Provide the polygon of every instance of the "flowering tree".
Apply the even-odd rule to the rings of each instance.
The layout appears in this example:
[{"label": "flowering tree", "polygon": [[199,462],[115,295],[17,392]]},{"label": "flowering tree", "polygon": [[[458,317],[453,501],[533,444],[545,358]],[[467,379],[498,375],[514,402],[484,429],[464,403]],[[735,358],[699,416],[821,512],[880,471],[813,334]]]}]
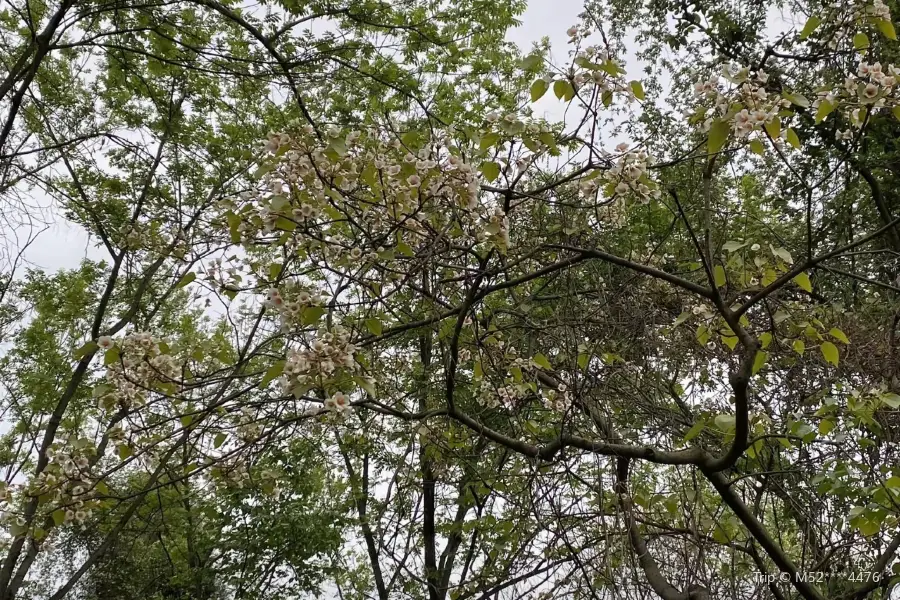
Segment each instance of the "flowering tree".
[{"label": "flowering tree", "polygon": [[[68,336],[77,349],[74,371],[58,357],[51,363],[68,380],[63,403],[28,403],[10,440],[46,440],[10,444],[9,549],[0,576],[7,597],[14,595],[42,550],[96,522],[102,535],[86,545],[88,559],[50,597],[61,598],[109,551],[155,492],[209,502],[220,519],[243,507],[319,506],[295,477],[303,447],[317,449],[319,486],[349,518],[339,552],[326,535],[324,579],[343,598],[662,597],[886,598],[898,573],[898,396],[897,213],[898,48],[889,6],[879,0],[847,4],[791,3],[777,27],[764,27],[757,3],[587,2],[581,21],[568,30],[572,51],[561,65],[542,46],[480,88],[513,92],[490,101],[461,81],[462,98],[449,104],[440,85],[427,88],[436,110],[412,87],[377,111],[358,116],[352,101],[335,100],[334,123],[324,126],[310,113],[268,135],[246,186],[219,173],[208,197],[181,205],[177,193],[140,192],[135,206],[95,214],[81,196],[82,219],[115,257],[107,283],[88,270],[71,289],[73,312],[51,302],[44,315],[66,314],[65,331],[43,339],[30,323],[10,357],[17,386],[32,367],[16,365],[40,354],[26,347]],[[565,124],[535,117],[530,106],[547,95],[568,106]],[[234,597],[281,593],[295,571],[256,588],[232,587]],[[46,376],[15,393],[46,398]],[[67,186],[78,199],[81,170],[70,166]],[[394,90],[402,79],[396,72],[370,80]],[[648,64],[642,77],[625,70],[626,57]],[[130,265],[140,274],[119,285],[116,273]],[[240,528],[234,518],[218,522],[226,534]],[[191,594],[213,597],[198,578]],[[246,547],[222,555],[259,557]],[[403,64],[415,63],[416,37]]]},{"label": "flowering tree", "polygon": [[[0,561],[0,597],[101,597],[126,585],[135,595],[224,594],[264,597],[311,591],[321,584],[341,538],[342,484],[312,458],[319,437],[288,417],[275,429],[254,421],[255,407],[270,405],[253,374],[284,351],[271,332],[195,293],[196,265],[209,258],[230,256],[232,241],[214,231],[215,205],[256,184],[254,161],[265,133],[297,118],[320,130],[333,123],[361,123],[390,114],[413,120],[435,119],[510,103],[507,95],[483,93],[486,80],[522,79],[514,70],[514,50],[501,40],[522,3],[498,3],[485,13],[482,2],[429,3],[331,2],[280,2],[250,9],[237,2],[10,2],[0,13],[5,72],[0,88],[3,215],[10,221],[40,223],[47,205],[90,232],[102,259],[56,275],[22,271],[24,248],[9,244],[9,266],[2,278],[3,380],[3,543]],[[467,71],[452,78],[459,97],[449,99],[445,77],[465,63]],[[211,415],[228,426],[209,428]],[[290,480],[290,493],[276,494]]]}]

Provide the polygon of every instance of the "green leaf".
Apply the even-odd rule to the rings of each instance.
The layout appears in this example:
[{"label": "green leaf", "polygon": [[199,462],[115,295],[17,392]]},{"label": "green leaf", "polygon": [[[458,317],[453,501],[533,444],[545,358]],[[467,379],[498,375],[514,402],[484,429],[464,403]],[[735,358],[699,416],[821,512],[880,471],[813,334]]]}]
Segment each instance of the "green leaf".
[{"label": "green leaf", "polygon": [[712,124],[709,132],[708,147],[708,154],[714,154],[720,151],[724,146],[727,140],[729,134],[730,128],[728,121],[716,119]]},{"label": "green leaf", "polygon": [[835,427],[835,423],[828,419],[824,419],[819,422],[818,430],[821,435],[826,435],[832,431]]},{"label": "green leaf", "polygon": [[749,146],[752,152],[758,155],[765,155],[765,146],[759,139],[754,139],[749,142]]},{"label": "green leaf", "polygon": [[589,363],[590,355],[585,353],[580,353],[577,358],[577,363],[580,369],[586,369]]},{"label": "green leaf", "polygon": [[821,344],[820,349],[825,360],[837,367],[839,363],[839,352],[837,348],[833,343],[826,341]]},{"label": "green leaf", "polygon": [[345,140],[343,137],[335,137],[330,140],[328,148],[338,157],[344,157],[347,153],[347,148]]},{"label": "green leaf", "polygon": [[828,101],[822,101],[819,105],[815,118],[815,122],[818,124],[825,120],[826,117],[836,108],[836,104]]},{"label": "green leaf", "polygon": [[687,432],[684,437],[684,441],[688,442],[695,438],[704,430],[706,426],[704,422],[701,421],[694,424]]},{"label": "green leaf", "polygon": [[79,348],[75,350],[73,354],[76,359],[79,360],[88,355],[92,354],[97,351],[99,347],[96,342],[92,341],[87,342]]},{"label": "green leaf", "polygon": [[808,38],[822,22],[821,18],[817,16],[811,16],[806,23],[801,31],[799,36],[802,41]]},{"label": "green leaf", "polygon": [[533,152],[536,153],[540,151],[540,146],[538,142],[530,137],[526,136],[522,138],[522,141],[527,148]]},{"label": "green leaf", "polygon": [[793,93],[787,92],[783,92],[782,97],[788,100],[793,104],[800,107],[807,108],[811,105],[809,100],[804,96],[800,94]]},{"label": "green leaf", "polygon": [[779,258],[789,265],[792,265],[794,261],[790,253],[786,249],[782,248],[776,248],[770,245],[770,249],[773,255]]},{"label": "green leaf", "polygon": [[727,281],[725,269],[720,265],[716,265],[714,268],[714,282],[717,288],[720,288],[726,285]]},{"label": "green leaf", "polygon": [[766,131],[772,139],[778,139],[780,135],[781,131],[781,124],[780,119],[776,118],[772,120],[765,123],[764,127]]},{"label": "green leaf", "polygon": [[874,535],[878,533],[880,529],[880,525],[877,521],[866,519],[861,519],[859,522],[857,527],[862,535],[868,537]]},{"label": "green leaf", "polygon": [[537,54],[530,54],[522,59],[520,63],[520,67],[527,72],[532,72],[538,70],[542,63],[542,57]]},{"label": "green leaf", "polygon": [[482,137],[480,141],[479,146],[481,150],[485,150],[493,146],[499,142],[500,138],[500,134],[496,132],[491,132],[486,134]]},{"label": "green leaf", "polygon": [[639,100],[645,100],[645,92],[641,82],[639,81],[631,81],[630,84],[631,89],[635,97]]},{"label": "green leaf", "polygon": [[92,398],[99,398],[114,390],[113,386],[106,384],[98,384],[92,391]]},{"label": "green leaf", "polygon": [[218,448],[222,446],[226,440],[228,435],[223,432],[220,432],[215,436],[213,444],[214,448]]},{"label": "green leaf", "polygon": [[893,409],[900,408],[900,395],[892,392],[888,392],[881,396],[881,402],[886,405]]},{"label": "green leaf", "polygon": [[897,35],[894,27],[891,21],[883,19],[879,19],[876,21],[876,25],[881,33],[888,39],[896,41],[897,39]]},{"label": "green leaf", "polygon": [[118,348],[113,347],[106,351],[104,358],[104,365],[108,366],[119,361],[120,357],[120,352]]},{"label": "green leaf", "polygon": [[366,326],[369,332],[376,336],[381,335],[383,330],[383,326],[380,320],[375,318],[370,318],[365,321]]},{"label": "green leaf", "polygon": [[193,416],[191,415],[185,415],[180,418],[180,422],[182,426],[182,427],[186,428],[190,427],[190,426],[193,421]]},{"label": "green leaf", "polygon": [[479,380],[483,378],[483,369],[482,365],[480,361],[475,361],[473,368],[473,377],[475,380]]},{"label": "green leaf", "polygon": [[326,310],[324,307],[308,306],[303,309],[301,313],[301,324],[305,326],[317,323],[321,317],[325,314]]},{"label": "green leaf", "polygon": [[59,509],[53,511],[52,516],[53,523],[57,526],[61,526],[65,521],[65,510]]},{"label": "green leaf", "polygon": [[275,222],[275,228],[282,231],[286,231],[290,232],[296,230],[297,224],[293,221],[284,217],[278,217]]},{"label": "green leaf", "polygon": [[732,431],[735,427],[735,416],[731,414],[723,414],[715,416],[714,422],[717,428],[721,431],[725,433]]},{"label": "green leaf", "polygon": [[710,338],[710,333],[709,329],[706,325],[700,324],[697,328],[695,334],[698,341],[701,345],[706,345]]},{"label": "green leaf", "polygon": [[549,83],[545,79],[541,78],[534,81],[531,86],[530,91],[531,101],[536,102],[545,95],[549,88]]},{"label": "green leaf", "polygon": [[192,282],[196,279],[196,273],[192,272],[188,272],[180,279],[176,286],[178,288],[182,288],[186,286]]},{"label": "green leaf", "polygon": [[798,354],[802,356],[805,351],[805,343],[799,339],[794,341],[792,346],[794,351]]},{"label": "green leaf", "polygon": [[14,537],[18,537],[24,535],[29,531],[27,526],[20,525],[16,522],[12,522],[8,527],[9,529],[9,533]]},{"label": "green leaf", "polygon": [[730,336],[722,335],[721,338],[722,342],[731,350],[734,350],[739,340],[739,338],[735,336]]},{"label": "green leaf", "polygon": [[229,211],[226,215],[226,218],[229,225],[229,230],[232,243],[239,244],[241,241],[241,234],[239,230],[239,227],[242,222],[241,217]]},{"label": "green leaf", "polygon": [[552,366],[546,356],[540,353],[535,354],[532,360],[536,365],[545,370],[552,370]]},{"label": "green leaf", "polygon": [[394,248],[388,248],[383,251],[376,254],[381,260],[386,262],[394,260],[395,256]]},{"label": "green leaf", "polygon": [[869,48],[870,44],[869,37],[865,34],[860,32],[853,36],[853,40],[854,48],[858,50],[863,50]]},{"label": "green leaf", "polygon": [[676,319],[673,324],[673,328],[676,327],[685,322],[691,317],[692,313],[689,311],[683,311]]},{"label": "green leaf", "polygon": [[132,451],[130,447],[124,444],[117,445],[117,454],[121,460],[125,460],[132,455]]},{"label": "green leaf", "polygon": [[364,377],[358,376],[354,376],[353,379],[370,397],[375,397],[376,391],[373,383],[369,380]]},{"label": "green leaf", "polygon": [[269,265],[268,270],[268,277],[270,281],[274,281],[278,278],[281,273],[283,268],[281,264],[276,262],[274,262]]},{"label": "green leaf", "polygon": [[500,173],[501,167],[497,162],[490,161],[482,163],[479,169],[485,178],[488,182],[492,182],[497,179]]},{"label": "green leaf", "polygon": [[891,489],[900,489],[900,476],[894,475],[885,482],[885,486]]},{"label": "green leaf", "polygon": [[756,374],[762,369],[766,362],[769,354],[763,351],[758,351],[755,357],[754,362],[752,368],[752,374]]},{"label": "green leaf", "polygon": [[900,105],[897,105],[892,108],[892,112],[896,119],[900,121]]},{"label": "green leaf", "polygon": [[260,164],[253,174],[253,179],[259,179],[272,170],[273,166],[270,162],[267,162]]},{"label": "green leaf", "polygon": [[553,89],[555,96],[559,99],[569,101],[574,98],[575,94],[574,88],[570,82],[564,79],[560,79],[554,82]]},{"label": "green leaf", "polygon": [[278,377],[283,373],[286,362],[283,360],[279,360],[269,367],[265,373],[260,383],[260,388],[265,388],[270,382]]},{"label": "green leaf", "polygon": [[833,328],[828,332],[831,336],[845,344],[851,343],[843,331],[837,328]]},{"label": "green leaf", "polygon": [[809,276],[805,273],[800,273],[792,279],[800,288],[809,293],[813,292],[811,282]]},{"label": "green leaf", "polygon": [[734,252],[746,246],[748,242],[736,241],[727,241],[722,247],[724,251],[730,252]]},{"label": "green leaf", "polygon": [[801,143],[798,135],[793,128],[788,128],[786,134],[788,143],[796,149],[801,149]]},{"label": "green leaf", "polygon": [[553,153],[557,151],[556,139],[553,133],[549,132],[542,132],[539,136],[539,140],[548,147],[551,153]]},{"label": "green leaf", "polygon": [[419,147],[419,137],[418,132],[414,131],[406,131],[401,137],[401,142],[409,148],[415,149]]}]

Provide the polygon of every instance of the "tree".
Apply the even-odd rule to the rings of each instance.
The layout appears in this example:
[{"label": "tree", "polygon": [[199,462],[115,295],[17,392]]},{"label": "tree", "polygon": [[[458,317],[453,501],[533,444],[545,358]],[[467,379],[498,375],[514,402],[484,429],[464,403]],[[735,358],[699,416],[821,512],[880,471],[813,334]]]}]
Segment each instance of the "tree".
[{"label": "tree", "polygon": [[[178,505],[186,490],[213,489],[203,500],[220,507],[230,487],[257,481],[260,493],[304,497],[284,452],[299,438],[316,449],[333,506],[351,519],[326,575],[341,598],[646,597],[693,599],[720,597],[887,598],[898,576],[898,365],[896,135],[900,118],[896,35],[886,3],[793,3],[777,35],[763,28],[758,2],[639,2],[587,3],[581,21],[568,31],[572,51],[561,65],[541,45],[515,64],[507,49],[486,83],[480,58],[413,37],[394,67],[372,72],[369,56],[341,73],[366,73],[363,86],[333,78],[320,88],[334,103],[268,135],[252,179],[212,178],[202,158],[172,172],[199,178],[212,193],[178,204],[179,193],[155,185],[159,156],[107,194],[137,193],[137,209],[112,200],[101,210],[85,200],[78,168],[62,152],[73,213],[117,256],[109,272],[94,267],[54,284],[68,302],[44,301],[46,315],[66,314],[64,333],[23,326],[10,363],[23,425],[9,436],[16,468],[35,475],[9,492],[11,535],[4,594],[13,596],[45,544],[87,520],[98,523],[83,566],[49,597],[62,598],[132,526],[157,509],[149,495],[159,489],[179,521],[195,513]],[[82,343],[63,404],[27,374],[70,373],[53,342],[66,334]],[[202,4],[262,44],[269,66],[284,73],[300,119],[304,103],[284,55],[223,6]],[[417,85],[400,72],[435,55],[464,71],[456,102],[436,75]],[[184,134],[172,115],[191,114],[170,86],[157,151]],[[565,124],[535,118],[529,106],[551,93],[570,111]],[[404,89],[368,114],[350,93]],[[201,565],[188,565],[187,594],[211,597]],[[240,551],[257,561],[277,545],[274,539],[250,537]],[[75,434],[64,446],[38,442],[66,418]],[[499,13],[464,31],[501,33],[513,13]],[[622,66],[634,45],[648,69],[640,79]],[[103,384],[86,374],[101,357],[107,369]],[[195,302],[216,299],[218,317],[197,311]],[[233,157],[225,173],[240,173],[250,157]],[[425,6],[410,9],[409,23],[444,23],[418,18]],[[107,309],[126,317],[104,330]],[[478,87],[504,92],[492,100],[479,96]],[[21,299],[44,300],[25,284]],[[153,333],[123,332],[131,323]]]},{"label": "tree", "polygon": [[[48,195],[54,207],[90,233],[108,258],[56,276],[32,272],[16,280],[17,254],[11,254],[3,286],[3,326],[13,348],[4,355],[5,468],[8,534],[0,561],[0,598],[101,596],[111,581],[128,581],[146,593],[208,595],[212,593],[275,594],[290,580],[298,592],[313,589],[321,579],[314,564],[331,556],[340,525],[326,526],[336,508],[308,500],[313,492],[331,499],[336,493],[329,474],[299,482],[274,500],[260,499],[259,494],[276,495],[273,472],[283,484],[298,477],[290,471],[308,462],[294,422],[285,421],[275,430],[231,425],[232,414],[251,414],[260,397],[252,372],[280,348],[278,339],[243,345],[245,318],[212,320],[189,288],[195,263],[228,250],[210,232],[215,205],[249,188],[260,144],[266,133],[299,119],[316,132],[335,122],[382,122],[387,112],[410,120],[435,119],[507,101],[501,90],[485,97],[481,83],[513,73],[513,52],[501,39],[522,4],[505,3],[459,2],[447,7],[425,2],[274,3],[251,10],[231,2],[134,3],[128,2],[9,3],[0,16],[6,74],[0,86],[4,116],[0,129],[5,215],[40,220],[31,200],[35,191]],[[127,332],[154,365],[140,363],[148,381],[136,382],[127,370],[136,364],[123,347],[101,356],[113,337]],[[184,544],[184,556],[164,556],[172,572],[156,573],[157,564],[138,563],[138,541],[157,559]],[[220,537],[202,537],[193,526],[158,532],[168,522],[211,523],[224,529]],[[188,402],[169,377],[198,377],[197,397]],[[209,411],[230,423],[223,429],[197,428]],[[262,578],[250,580],[247,569],[261,562],[274,569]],[[195,572],[215,557],[215,579]],[[453,78],[442,76],[464,63],[472,68]],[[169,341],[137,334],[146,328]],[[232,488],[248,489],[239,503]],[[459,99],[449,97],[447,85],[458,89]],[[114,397],[120,383],[129,398]],[[156,530],[160,543],[146,541]]]}]

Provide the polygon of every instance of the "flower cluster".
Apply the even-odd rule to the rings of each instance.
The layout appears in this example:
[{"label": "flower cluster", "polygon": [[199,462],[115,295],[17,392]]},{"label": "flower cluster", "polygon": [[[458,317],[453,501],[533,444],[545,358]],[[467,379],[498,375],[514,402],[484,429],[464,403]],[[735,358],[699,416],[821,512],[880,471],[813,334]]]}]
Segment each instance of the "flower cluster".
[{"label": "flower cluster", "polygon": [[557,391],[552,389],[547,391],[544,397],[544,401],[547,407],[555,412],[564,413],[569,410],[571,404],[571,400],[566,384],[559,384]]},{"label": "flower cluster", "polygon": [[221,287],[233,289],[238,287],[242,282],[244,274],[244,270],[239,262],[233,259],[227,261],[220,256],[208,262],[205,266],[205,275],[207,280],[212,282]]},{"label": "flower cluster", "polygon": [[[516,409],[521,400],[529,397],[538,399],[548,408],[556,412],[566,412],[571,403],[566,384],[561,382],[553,389],[545,389],[544,385],[534,381],[528,381],[538,370],[545,369],[536,360],[520,356],[516,349],[502,340],[499,332],[494,332],[496,343],[491,345],[496,351],[487,350],[495,356],[496,362],[502,362],[507,365],[508,376],[499,385],[482,377],[479,386],[479,396],[486,407],[494,409],[502,407],[508,410]],[[460,352],[460,362],[467,362],[471,357],[471,352],[463,348]]]},{"label": "flower cluster", "polygon": [[133,250],[141,248],[147,245],[150,237],[141,223],[127,223],[119,229],[118,234],[119,241],[123,248]]},{"label": "flower cluster", "polygon": [[281,493],[279,485],[279,474],[270,469],[262,469],[257,466],[249,466],[245,459],[239,457],[226,461],[212,471],[213,479],[218,485],[223,485],[232,489],[254,491],[259,490],[277,499]]},{"label": "flower cluster", "polygon": [[486,217],[484,227],[476,234],[476,240],[480,242],[490,241],[498,247],[506,249],[510,246],[509,227],[509,220],[502,207],[496,206]]},{"label": "flower cluster", "polygon": [[117,341],[105,335],[96,340],[99,347],[109,353],[114,352],[112,361],[107,357],[106,385],[95,388],[95,393],[98,397],[100,407],[109,410],[116,406],[128,409],[144,406],[149,392],[156,385],[162,383],[171,384],[175,382],[180,370],[173,356],[163,352],[163,341],[146,332],[132,332]]},{"label": "flower cluster", "polygon": [[90,518],[92,510],[98,503],[95,485],[95,477],[91,472],[91,463],[90,456],[93,450],[87,440],[79,440],[73,444],[53,444],[47,451],[49,461],[45,469],[28,483],[23,492],[29,496],[40,496],[48,499],[46,505],[62,512],[62,521],[66,523],[74,522],[80,524]]},{"label": "flower cluster", "polygon": [[660,197],[661,193],[657,184],[649,178],[649,169],[653,159],[644,151],[629,151],[627,144],[622,143],[615,148],[617,155],[612,167],[604,171],[596,170],[578,182],[580,197],[594,199],[601,186],[609,200],[603,204],[602,219],[617,227],[624,223],[627,207],[626,198],[637,198],[640,203],[647,204],[652,199]]},{"label": "flower cluster", "polygon": [[604,173],[604,178],[617,196],[626,196],[633,193],[642,203],[647,203],[652,198],[660,198],[660,192],[656,184],[649,179],[648,170],[652,159],[642,150],[636,152],[628,150],[628,144],[620,144],[615,150],[621,154],[613,167]]},{"label": "flower cluster", "polygon": [[[295,327],[303,323],[304,310],[310,307],[322,307],[327,299],[322,295],[316,294],[296,285],[288,284],[283,289],[271,288],[266,295],[265,306],[276,311],[279,316],[282,331],[287,332],[293,331]],[[287,298],[283,295],[287,293]]]},{"label": "flower cluster", "polygon": [[[866,112],[900,105],[900,88],[896,85],[900,72],[900,68],[891,64],[884,66],[879,62],[869,63],[862,59],[858,65],[856,73],[848,75],[845,79],[842,87],[830,92],[820,92],[814,104],[817,108],[826,102],[830,109],[840,104],[846,118],[853,127],[861,128],[865,122]],[[843,129],[836,134],[839,139],[849,140],[853,138],[852,129]]]},{"label": "flower cluster", "polygon": [[350,411],[350,398],[348,394],[338,391],[330,397],[326,399],[324,403],[326,410],[342,415]]},{"label": "flower cluster", "polygon": [[[356,266],[389,261],[388,255],[396,254],[391,242],[397,232],[419,245],[427,245],[436,232],[447,229],[449,219],[457,226],[448,228],[456,240],[465,243],[485,242],[506,247],[509,241],[494,202],[482,202],[478,170],[461,158],[440,135],[429,145],[412,150],[402,139],[387,137],[375,129],[345,132],[332,128],[322,141],[303,129],[291,134],[271,133],[265,147],[273,154],[261,166],[261,187],[221,204],[220,224],[228,229],[233,240],[249,243],[275,235],[285,243],[295,243],[314,261]],[[540,135],[544,130],[540,125],[497,117],[501,130],[516,125]]]},{"label": "flower cluster", "polygon": [[732,132],[737,139],[745,139],[755,132],[764,139],[766,126],[777,120],[782,109],[791,105],[790,101],[776,94],[770,94],[765,87],[770,77],[764,70],[753,71],[736,64],[725,66],[723,77],[734,85],[725,89],[718,76],[694,83],[694,96],[702,105],[698,115],[703,119],[703,131],[709,131],[715,120],[720,119],[727,121]]},{"label": "flower cluster", "polygon": [[354,357],[357,348],[350,342],[349,332],[337,326],[330,331],[320,331],[306,349],[292,349],[288,351],[281,379],[282,390],[287,394],[292,393],[299,396],[312,387],[318,387],[341,371],[346,372],[356,372],[359,366]]},{"label": "flower cluster", "polygon": [[487,380],[482,380],[480,388],[480,395],[485,405],[490,408],[496,408],[503,407],[509,409],[513,409],[518,401],[524,394],[520,386],[512,385],[508,385],[497,387]]},{"label": "flower cluster", "polygon": [[114,232],[113,237],[123,249],[134,251],[139,250],[148,250],[160,253],[169,254],[182,259],[187,253],[189,246],[186,234],[182,229],[166,232],[164,226],[156,222],[149,224],[137,221],[127,223]]},{"label": "flower cluster", "polygon": [[881,0],[874,0],[873,4],[868,8],[873,17],[886,21],[891,21],[891,15],[890,8]]},{"label": "flower cluster", "polygon": [[[597,105],[593,108],[609,107],[615,94],[620,94],[630,101],[638,97],[632,84],[624,79],[625,70],[620,62],[611,56],[601,46],[591,45],[574,52],[574,65],[564,76],[558,79],[549,74],[543,78],[547,89],[560,80],[571,86],[571,91],[576,92],[585,86],[592,85],[597,92],[593,101]],[[570,36],[569,44],[579,44],[592,33],[589,28],[572,27],[567,32]]]},{"label": "flower cluster", "polygon": [[239,438],[246,442],[252,441],[258,439],[262,432],[263,428],[263,422],[257,413],[248,406],[243,406],[240,411],[236,428],[236,433]]},{"label": "flower cluster", "polygon": [[222,470],[225,480],[228,485],[242,489],[250,483],[250,474],[245,463],[239,459],[233,465],[223,467]]}]

